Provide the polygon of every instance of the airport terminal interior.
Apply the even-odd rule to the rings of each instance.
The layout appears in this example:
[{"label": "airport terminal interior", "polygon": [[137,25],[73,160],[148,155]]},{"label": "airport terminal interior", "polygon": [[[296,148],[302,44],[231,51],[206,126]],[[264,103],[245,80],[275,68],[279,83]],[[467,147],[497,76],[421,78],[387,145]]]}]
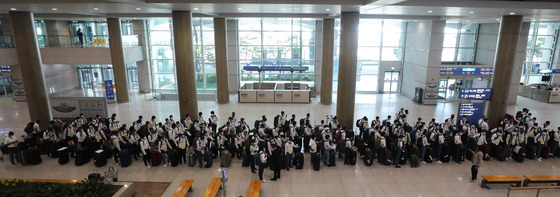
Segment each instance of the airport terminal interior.
[{"label": "airport terminal interior", "polygon": [[[41,0],[0,0],[0,147],[0,183],[7,178],[29,179],[83,180],[97,171],[103,176],[110,166],[118,170],[118,181],[125,185],[117,196],[185,196],[177,192],[188,178],[194,180],[187,196],[558,196],[560,183],[560,130],[560,90],[560,48],[556,46],[560,33],[560,2],[552,0],[305,0],[297,1],[243,0],[183,0],[54,0],[47,3]],[[50,121],[55,119],[77,126],[81,115],[89,121],[99,115],[99,127],[108,139],[95,149],[112,151],[113,142],[138,152],[128,133],[125,138],[113,124],[128,130],[143,115],[142,124],[155,116],[155,123],[164,122],[171,115],[182,124],[188,113],[194,122],[200,111],[203,121],[212,122],[211,112],[216,113],[218,132],[197,121],[188,129],[187,161],[191,150],[198,156],[198,135],[206,133],[219,143],[230,116],[235,112],[235,125],[243,118],[250,128],[236,127],[226,143],[234,143],[235,134],[251,136],[239,148],[248,150],[251,139],[265,144],[278,135],[294,141],[296,145],[307,144],[306,129],[299,121],[309,115],[309,129],[322,145],[321,120],[326,121],[326,128],[335,116],[338,123],[355,134],[348,151],[342,151],[347,144],[337,144],[336,128],[325,129],[336,149],[335,166],[327,166],[322,160],[329,155],[310,153],[303,146],[295,149],[303,153],[303,169],[281,169],[281,178],[272,181],[275,172],[266,166],[261,182],[258,174],[243,164],[247,153],[239,158],[234,154],[230,165],[222,168],[222,148],[210,166],[178,164],[145,165],[141,156],[125,166],[123,157],[118,164],[109,153],[107,163],[98,167],[94,151],[96,135],[90,136],[86,141],[60,133],[56,140],[32,133],[53,130]],[[492,148],[491,153],[482,150],[484,161],[480,164],[476,181],[471,181],[472,157],[456,162],[455,149],[459,131],[464,130],[465,146],[456,149],[468,152],[480,135],[473,136],[461,126],[463,117],[475,125],[478,133],[488,133],[485,143],[474,144],[473,149]],[[428,127],[430,120],[440,123],[447,148],[452,147],[449,163],[436,161],[435,156],[439,142],[428,140],[433,145],[424,145],[422,139],[404,142],[408,133],[416,133],[418,117],[425,121],[427,133],[438,133],[439,126]],[[376,157],[370,166],[364,158],[374,148],[376,156],[387,154],[402,141],[405,147],[392,153],[421,149],[414,154],[406,153],[405,164],[391,163],[387,165]],[[42,149],[39,164],[30,164],[25,150],[5,144],[11,131],[22,144],[36,138],[38,143],[29,150]],[[73,151],[68,163],[61,163],[61,156],[53,158],[50,150],[53,145],[89,151],[88,162],[79,165]],[[528,136],[525,142],[511,143],[510,136],[531,132],[535,121],[543,137]],[[493,182],[488,176],[512,175],[524,181],[523,187],[504,181]],[[369,124],[377,115],[382,122],[390,115],[395,128],[376,128]],[[430,161],[411,168],[412,154],[425,161],[424,148],[429,148]],[[227,175],[227,181],[216,190],[212,190],[213,178]],[[287,121],[293,114],[298,137],[292,136]],[[347,165],[345,158],[351,150],[357,153],[355,164]],[[286,113],[286,126],[274,127],[281,112]],[[165,124],[158,136],[167,139],[172,131]],[[253,126],[265,115],[268,129]],[[531,181],[531,175],[546,175],[548,181]],[[179,149],[180,136],[176,143],[170,138],[173,155]],[[377,144],[378,133],[387,138],[387,146]],[[503,140],[497,144],[490,136],[504,133]],[[40,119],[38,124],[29,133],[26,124]],[[367,129],[356,123],[364,117],[368,118]],[[319,170],[312,164],[316,154],[320,155]],[[507,158],[500,159],[501,149],[507,149]],[[519,149],[534,151],[531,158]],[[503,123],[504,131],[492,130]],[[478,121],[487,118],[486,128]],[[394,131],[402,126],[405,135]],[[13,165],[10,158],[12,149],[15,156]],[[374,136],[364,135],[370,128]],[[153,152],[161,147],[152,145]],[[261,183],[256,188],[251,181]],[[525,160],[518,161],[516,154]]]}]

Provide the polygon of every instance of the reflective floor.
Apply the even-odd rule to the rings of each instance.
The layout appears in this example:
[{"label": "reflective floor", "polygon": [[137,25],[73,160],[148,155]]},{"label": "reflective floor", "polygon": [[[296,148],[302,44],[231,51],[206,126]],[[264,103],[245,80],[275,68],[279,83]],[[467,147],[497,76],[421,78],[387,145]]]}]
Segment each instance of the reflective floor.
[{"label": "reflective floor", "polygon": [[[344,166],[342,160],[337,160],[337,167],[328,167],[322,166],[320,172],[313,171],[309,163],[309,155],[306,153],[304,170],[282,171],[282,179],[275,182],[269,181],[262,185],[262,196],[424,196],[506,196],[508,185],[490,185],[492,190],[480,189],[480,179],[474,183],[469,182],[471,165],[467,161],[462,164],[448,163],[440,164],[432,163],[413,169],[407,165],[399,169],[389,166],[382,166],[376,163],[368,168],[360,159],[355,166]],[[172,182],[170,186],[163,196],[171,196],[182,179],[195,179],[192,196],[202,196],[212,177],[221,176],[218,158],[212,168],[206,169],[187,167],[166,167],[160,166],[146,169],[141,161],[134,161],[129,168],[118,167],[120,180],[136,181]],[[318,99],[313,99],[312,104],[241,104],[236,101],[238,95],[231,95],[232,102],[228,104],[218,104],[214,102],[200,102],[199,109],[207,116],[211,110],[216,112],[221,121],[226,120],[233,110],[237,113],[238,118],[243,117],[253,120],[264,114],[271,118],[282,110],[299,118],[310,112],[313,120],[318,123],[327,114],[335,114],[336,105],[318,105]],[[457,111],[457,103],[442,103],[432,106],[416,105],[408,98],[395,94],[376,94],[372,95],[357,95],[355,117],[369,116],[368,117],[393,115],[401,107],[411,110],[410,116],[413,120],[420,116],[425,120],[434,117],[440,121]],[[43,164],[35,166],[13,166],[5,159],[0,164],[0,177],[48,178],[67,179],[83,179],[95,169],[102,172],[115,163],[111,160],[106,167],[97,168],[91,162],[83,166],[74,166],[73,162],[62,166],[53,159],[43,158]],[[144,101],[145,95],[133,94],[129,103],[117,104],[109,104],[109,113],[118,113],[117,117],[121,122],[130,123],[142,114],[147,119],[151,114],[163,119],[169,115],[178,116],[178,103],[171,101]],[[548,159],[541,162],[526,160],[523,164],[511,161],[499,162],[494,160],[483,163],[479,175],[492,175],[555,174],[560,175],[560,159]],[[5,132],[11,130],[21,133],[29,118],[26,104],[7,100],[0,100],[0,131]],[[246,196],[250,180],[258,180],[258,175],[250,173],[250,169],[241,167],[241,160],[234,159],[231,167],[226,168],[229,179],[226,190],[228,196]],[[560,118],[557,114],[560,109],[559,104],[546,104],[519,96],[517,105],[510,105],[507,112],[512,113],[525,107],[530,108],[540,123],[550,119],[554,129],[560,124]],[[536,191],[524,191],[522,192],[512,192],[512,196],[535,196]],[[558,196],[558,191],[541,191],[541,196]],[[264,175],[267,179],[272,178],[273,172],[266,169]],[[78,96],[80,91],[67,94]]]}]

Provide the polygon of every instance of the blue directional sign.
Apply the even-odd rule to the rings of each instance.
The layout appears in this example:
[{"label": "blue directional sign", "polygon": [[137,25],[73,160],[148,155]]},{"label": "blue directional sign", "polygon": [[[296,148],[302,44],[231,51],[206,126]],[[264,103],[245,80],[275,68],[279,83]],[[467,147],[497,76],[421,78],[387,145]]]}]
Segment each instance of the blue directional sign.
[{"label": "blue directional sign", "polygon": [[113,86],[112,80],[106,80],[105,83],[106,96],[107,100],[113,100],[115,99],[114,95]]},{"label": "blue directional sign", "polygon": [[259,71],[259,66],[245,66],[244,65],[243,70],[248,71]]},{"label": "blue directional sign", "polygon": [[298,67],[284,66],[245,66],[244,65],[243,70],[248,71],[305,71],[309,70],[309,67],[297,66]]},{"label": "blue directional sign", "polygon": [[490,88],[461,88],[460,91],[460,99],[471,100],[490,100],[492,91]]},{"label": "blue directional sign", "polygon": [[465,116],[467,120],[471,123],[477,122],[482,116],[483,115],[484,105],[483,103],[461,103],[459,104],[458,115],[458,119],[460,119],[464,116]]}]

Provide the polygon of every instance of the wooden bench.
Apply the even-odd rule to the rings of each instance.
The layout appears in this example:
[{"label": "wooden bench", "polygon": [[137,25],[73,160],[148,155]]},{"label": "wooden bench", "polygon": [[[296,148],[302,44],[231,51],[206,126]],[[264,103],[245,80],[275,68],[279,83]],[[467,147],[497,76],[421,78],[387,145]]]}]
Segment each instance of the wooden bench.
[{"label": "wooden bench", "polygon": [[220,189],[222,185],[221,178],[217,177],[214,177],[210,183],[207,189],[203,195],[203,197],[215,197]]},{"label": "wooden bench", "polygon": [[481,186],[483,188],[489,189],[491,188],[486,185],[488,184],[497,184],[512,183],[516,184],[516,187],[521,187],[523,180],[523,179],[515,175],[500,175],[490,176],[486,175],[481,177],[484,179],[482,179]]},{"label": "wooden bench", "polygon": [[173,197],[185,197],[188,192],[192,191],[192,185],[194,181],[193,179],[184,179],[179,186],[176,191],[173,195]]},{"label": "wooden bench", "polygon": [[260,196],[261,186],[262,181],[253,180],[252,182],[251,180],[249,187],[247,195],[247,197],[258,197]]},{"label": "wooden bench", "polygon": [[560,186],[560,175],[523,175],[525,178],[523,186],[525,187],[528,186],[529,183],[556,183],[557,186]]},{"label": "wooden bench", "polygon": [[507,197],[509,197],[511,190],[535,190],[536,188],[537,192],[536,197],[538,197],[540,193],[540,190],[545,189],[560,189],[560,186],[545,186],[541,187],[509,187],[507,195]]}]

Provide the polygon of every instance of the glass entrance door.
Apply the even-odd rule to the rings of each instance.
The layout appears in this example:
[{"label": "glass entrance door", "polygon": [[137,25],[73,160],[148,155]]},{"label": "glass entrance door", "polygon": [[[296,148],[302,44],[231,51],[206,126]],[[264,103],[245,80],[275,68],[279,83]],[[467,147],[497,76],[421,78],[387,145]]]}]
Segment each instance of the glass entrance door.
[{"label": "glass entrance door", "polygon": [[384,81],[383,88],[383,92],[388,93],[393,93],[398,92],[399,76],[399,72],[397,71],[386,71],[384,74]]},{"label": "glass entrance door", "polygon": [[13,98],[14,96],[13,92],[12,79],[10,75],[0,75],[0,98]]},{"label": "glass entrance door", "polygon": [[97,67],[93,67],[95,68],[92,68],[93,78],[92,77],[93,83],[93,88],[96,89],[102,89],[103,83],[104,83],[102,75],[102,71],[101,68]]},{"label": "glass entrance door", "polygon": [[81,88],[84,89],[92,89],[93,87],[92,79],[92,75],[91,68],[81,68],[77,70],[79,70],[79,73],[81,81]]}]

